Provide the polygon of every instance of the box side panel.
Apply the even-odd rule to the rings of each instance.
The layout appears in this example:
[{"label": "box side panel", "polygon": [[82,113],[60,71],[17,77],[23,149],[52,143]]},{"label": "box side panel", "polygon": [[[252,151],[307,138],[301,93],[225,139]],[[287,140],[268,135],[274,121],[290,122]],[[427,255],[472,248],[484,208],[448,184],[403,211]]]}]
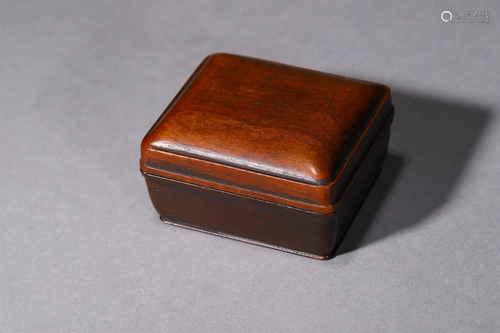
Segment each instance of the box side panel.
[{"label": "box side panel", "polygon": [[367,154],[370,154],[376,144],[378,145],[377,141],[381,139],[385,132],[389,130],[394,117],[394,108],[391,103],[391,97],[389,96],[379,112],[378,116],[373,120],[371,126],[366,131],[356,147],[351,153],[336,181],[332,183],[332,192],[331,196],[332,204],[338,203],[345,194],[345,192],[352,183],[352,180],[366,161],[368,159]]},{"label": "box side panel", "polygon": [[[346,197],[340,208],[337,212],[337,225],[338,231],[336,244],[338,246],[344,237],[353,220],[363,203],[380,172],[382,164],[387,154],[390,136],[390,130],[387,129],[375,147],[371,150],[370,154],[356,176],[346,194]],[[367,221],[359,221],[361,224]]]},{"label": "box side panel", "polygon": [[235,238],[294,252],[302,252],[297,254],[308,255],[321,259],[325,259],[333,249],[337,238],[335,218],[335,214],[318,214],[268,202],[172,180],[143,173],[146,179],[150,196],[154,206],[163,219],[178,224],[227,237],[236,236]]}]

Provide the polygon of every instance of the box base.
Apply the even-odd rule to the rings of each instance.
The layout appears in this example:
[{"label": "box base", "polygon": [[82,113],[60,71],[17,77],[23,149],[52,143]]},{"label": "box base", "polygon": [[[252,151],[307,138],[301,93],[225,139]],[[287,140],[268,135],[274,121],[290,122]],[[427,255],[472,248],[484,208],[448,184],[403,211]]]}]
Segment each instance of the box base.
[{"label": "box base", "polygon": [[161,216],[160,215],[160,219],[165,223],[171,225],[201,232],[208,234],[222,237],[243,242],[255,245],[257,245],[277,250],[290,253],[307,257],[319,260],[326,260],[332,258],[335,251],[332,252],[332,255],[321,256],[309,253],[294,250],[261,242],[254,240],[223,233],[221,232],[213,231],[200,228],[194,225],[186,224],[188,223],[170,221]]},{"label": "box base", "polygon": [[[357,211],[351,221],[344,231],[342,235],[339,239],[336,245],[330,253],[326,255],[318,255],[310,253],[299,251],[261,242],[254,240],[220,232],[212,230],[207,230],[191,224],[179,221],[175,221],[169,220],[161,216],[160,215],[160,219],[166,224],[200,232],[212,235],[239,241],[251,244],[269,248],[285,252],[310,258],[320,260],[327,260],[333,258],[344,238],[357,213]],[[370,190],[380,173],[381,169],[380,168],[377,174],[370,187]],[[369,192],[369,190],[366,194],[365,199]],[[362,206],[362,202],[360,206]]]}]

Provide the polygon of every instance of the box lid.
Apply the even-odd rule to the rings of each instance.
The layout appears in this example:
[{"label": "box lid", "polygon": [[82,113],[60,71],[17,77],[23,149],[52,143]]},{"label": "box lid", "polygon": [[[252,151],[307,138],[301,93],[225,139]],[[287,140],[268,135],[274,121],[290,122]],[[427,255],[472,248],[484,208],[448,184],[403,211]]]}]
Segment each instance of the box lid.
[{"label": "box lid", "polygon": [[144,138],[141,149],[141,170],[150,174],[321,213],[330,213],[334,211],[355,172],[392,111],[389,88],[382,85],[252,58],[226,54],[214,54],[205,59]]}]

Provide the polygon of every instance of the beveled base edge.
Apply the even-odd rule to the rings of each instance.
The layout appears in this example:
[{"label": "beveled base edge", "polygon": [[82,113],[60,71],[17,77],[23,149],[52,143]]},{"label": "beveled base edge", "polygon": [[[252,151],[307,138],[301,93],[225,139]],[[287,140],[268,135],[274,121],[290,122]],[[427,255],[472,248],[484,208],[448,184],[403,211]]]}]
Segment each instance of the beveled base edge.
[{"label": "beveled base edge", "polygon": [[184,222],[168,220],[161,216],[159,217],[164,223],[175,226],[180,227],[187,229],[201,232],[212,235],[218,236],[229,239],[269,248],[297,255],[319,260],[327,260],[333,258],[336,248],[329,254],[325,256],[321,256],[309,253],[303,252],[274,245],[261,242],[254,240],[220,232],[206,229],[193,225]]}]

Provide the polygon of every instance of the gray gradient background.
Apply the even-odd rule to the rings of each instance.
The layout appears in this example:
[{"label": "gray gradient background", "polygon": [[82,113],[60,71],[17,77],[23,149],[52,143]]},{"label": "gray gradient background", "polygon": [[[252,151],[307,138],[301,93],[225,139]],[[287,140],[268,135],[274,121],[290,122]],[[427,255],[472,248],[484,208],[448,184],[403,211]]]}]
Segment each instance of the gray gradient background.
[{"label": "gray gradient background", "polygon": [[[4,332],[500,332],[500,197],[499,2],[290,2],[272,1],[256,2],[68,1],[1,1],[0,6],[1,23],[0,206],[0,328]],[[381,175],[356,218],[336,258],[329,261],[318,261],[162,224],[151,204],[139,168],[140,140],[203,58],[214,51],[242,54],[383,83],[392,88],[396,113],[389,153]],[[490,24],[445,24],[439,19],[442,10],[490,10]]]}]

